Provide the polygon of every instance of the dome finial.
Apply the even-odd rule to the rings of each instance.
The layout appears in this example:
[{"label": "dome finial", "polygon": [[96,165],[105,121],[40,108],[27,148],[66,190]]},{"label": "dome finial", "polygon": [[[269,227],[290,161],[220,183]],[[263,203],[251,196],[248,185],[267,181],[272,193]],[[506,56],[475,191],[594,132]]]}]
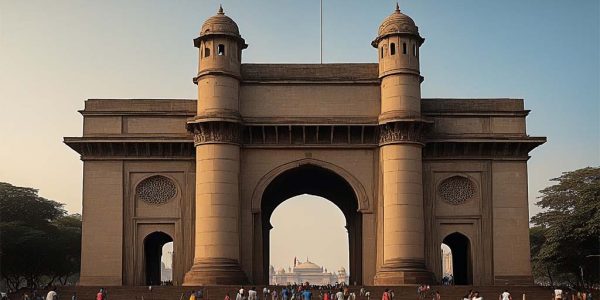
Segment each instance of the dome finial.
[{"label": "dome finial", "polygon": [[400,12],[399,4],[397,1],[396,4],[395,12]]},{"label": "dome finial", "polygon": [[218,12],[218,14],[223,15],[224,15],[224,12],[221,4],[220,4]]}]

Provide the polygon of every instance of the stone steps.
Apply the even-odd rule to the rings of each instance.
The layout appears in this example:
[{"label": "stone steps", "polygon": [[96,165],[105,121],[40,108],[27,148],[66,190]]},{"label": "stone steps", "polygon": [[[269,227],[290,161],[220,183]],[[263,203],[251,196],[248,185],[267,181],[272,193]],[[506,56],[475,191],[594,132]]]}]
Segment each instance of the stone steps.
[{"label": "stone steps", "polygon": [[[470,289],[479,291],[485,300],[495,300],[504,289],[508,289],[514,300],[523,300],[522,294],[526,294],[526,300],[547,300],[551,299],[552,292],[550,288],[535,286],[432,286],[431,291],[439,291],[443,300],[462,300],[463,295]],[[134,287],[115,286],[106,288],[108,292],[108,300],[188,300],[191,290],[197,290],[197,287],[164,286],[154,286],[151,293],[147,287],[138,286]],[[73,292],[77,293],[79,300],[93,300],[100,287],[91,287],[71,286],[69,287],[59,287],[57,291],[61,300],[70,300]],[[231,299],[234,300],[239,286],[205,286],[204,291],[204,300],[223,300],[225,293],[229,293]],[[394,300],[417,300],[416,286],[396,286],[391,288],[395,295]],[[366,290],[370,291],[371,295],[370,299],[358,296],[359,287],[350,287],[350,290],[355,292],[357,296],[356,300],[380,300],[386,287],[378,286],[365,286]],[[313,290],[313,300],[319,300],[319,290]],[[10,295],[10,299],[19,300],[22,293]],[[262,300],[262,286],[256,286],[260,299]],[[270,286],[271,290],[275,289],[279,292],[282,288]],[[246,289],[253,286],[245,286]]]}]

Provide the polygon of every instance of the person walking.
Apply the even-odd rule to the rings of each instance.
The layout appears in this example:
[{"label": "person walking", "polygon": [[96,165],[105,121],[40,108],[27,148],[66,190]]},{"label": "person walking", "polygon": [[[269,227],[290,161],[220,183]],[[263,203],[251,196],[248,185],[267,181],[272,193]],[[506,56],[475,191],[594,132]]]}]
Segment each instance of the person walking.
[{"label": "person walking", "polygon": [[334,300],[344,300],[344,297],[343,288],[340,288],[338,292],[336,294],[336,299]]},{"label": "person walking", "polygon": [[284,286],[281,291],[281,294],[282,300],[288,300],[289,294],[289,290]]},{"label": "person walking", "polygon": [[463,296],[463,300],[471,300],[472,296],[473,296],[473,294],[472,290],[470,290]]},{"label": "person walking", "polygon": [[562,289],[558,288],[556,288],[553,293],[554,299],[555,300],[562,300],[562,296],[563,292]]},{"label": "person walking", "polygon": [[383,293],[382,296],[381,300],[391,300],[390,297],[389,293],[389,289],[386,288]]},{"label": "person walking", "polygon": [[96,300],[104,300],[104,289],[102,288],[100,288],[98,293],[96,295]]},{"label": "person walking", "polygon": [[226,293],[224,299],[225,300],[231,300],[229,294],[230,293]]},{"label": "person walking", "polygon": [[56,288],[52,288],[48,293],[46,297],[46,300],[58,300],[58,294],[55,289]]},{"label": "person walking", "polygon": [[509,290],[505,289],[504,292],[499,295],[499,300],[512,300],[512,296],[511,295],[508,291]]},{"label": "person walking", "polygon": [[189,300],[196,300],[196,295],[195,290],[192,290],[189,297]]},{"label": "person walking", "polygon": [[253,288],[249,289],[248,294],[248,300],[257,300],[257,294],[256,289],[255,287],[251,287]]},{"label": "person walking", "polygon": [[302,293],[302,300],[311,300],[312,298],[312,292],[310,291],[310,287],[307,285]]}]

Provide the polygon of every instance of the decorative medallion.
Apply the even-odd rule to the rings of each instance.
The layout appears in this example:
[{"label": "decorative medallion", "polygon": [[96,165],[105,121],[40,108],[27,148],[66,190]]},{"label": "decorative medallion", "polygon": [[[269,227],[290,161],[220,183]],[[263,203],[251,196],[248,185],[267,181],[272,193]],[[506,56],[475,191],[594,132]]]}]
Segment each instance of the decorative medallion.
[{"label": "decorative medallion", "polygon": [[177,193],[177,188],[174,182],[170,179],[164,176],[156,175],[147,178],[143,180],[137,185],[136,190],[136,198],[142,200],[148,204],[157,205],[161,205],[166,203],[175,197]]},{"label": "decorative medallion", "polygon": [[455,205],[459,205],[463,204],[474,197],[476,192],[476,187],[474,183],[469,179],[465,177],[461,176],[453,176],[442,181],[438,188],[438,193],[442,200],[450,204]]}]

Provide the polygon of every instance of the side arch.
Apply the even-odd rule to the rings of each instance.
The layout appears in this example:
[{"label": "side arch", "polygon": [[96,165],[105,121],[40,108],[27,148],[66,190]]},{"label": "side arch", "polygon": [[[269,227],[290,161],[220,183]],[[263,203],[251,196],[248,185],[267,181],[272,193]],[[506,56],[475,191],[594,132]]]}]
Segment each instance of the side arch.
[{"label": "side arch", "polygon": [[289,170],[306,165],[312,165],[326,169],[342,177],[350,185],[356,196],[358,204],[358,211],[364,213],[372,213],[372,206],[367,193],[363,185],[352,174],[341,167],[331,163],[324,161],[311,158],[303,158],[305,159],[296,160],[279,166],[273,169],[263,176],[258,182],[253,192],[251,200],[251,208],[253,214],[261,212],[261,204],[264,192],[267,187],[276,177]]},{"label": "side arch", "polygon": [[144,272],[145,285],[161,285],[161,277],[162,249],[165,244],[174,241],[173,237],[163,231],[158,230],[146,235],[143,239]]},{"label": "side arch", "polygon": [[452,256],[453,274],[453,280],[456,285],[473,285],[473,245],[472,240],[465,234],[458,231],[455,231],[444,236],[440,243],[446,245],[450,248]]}]

